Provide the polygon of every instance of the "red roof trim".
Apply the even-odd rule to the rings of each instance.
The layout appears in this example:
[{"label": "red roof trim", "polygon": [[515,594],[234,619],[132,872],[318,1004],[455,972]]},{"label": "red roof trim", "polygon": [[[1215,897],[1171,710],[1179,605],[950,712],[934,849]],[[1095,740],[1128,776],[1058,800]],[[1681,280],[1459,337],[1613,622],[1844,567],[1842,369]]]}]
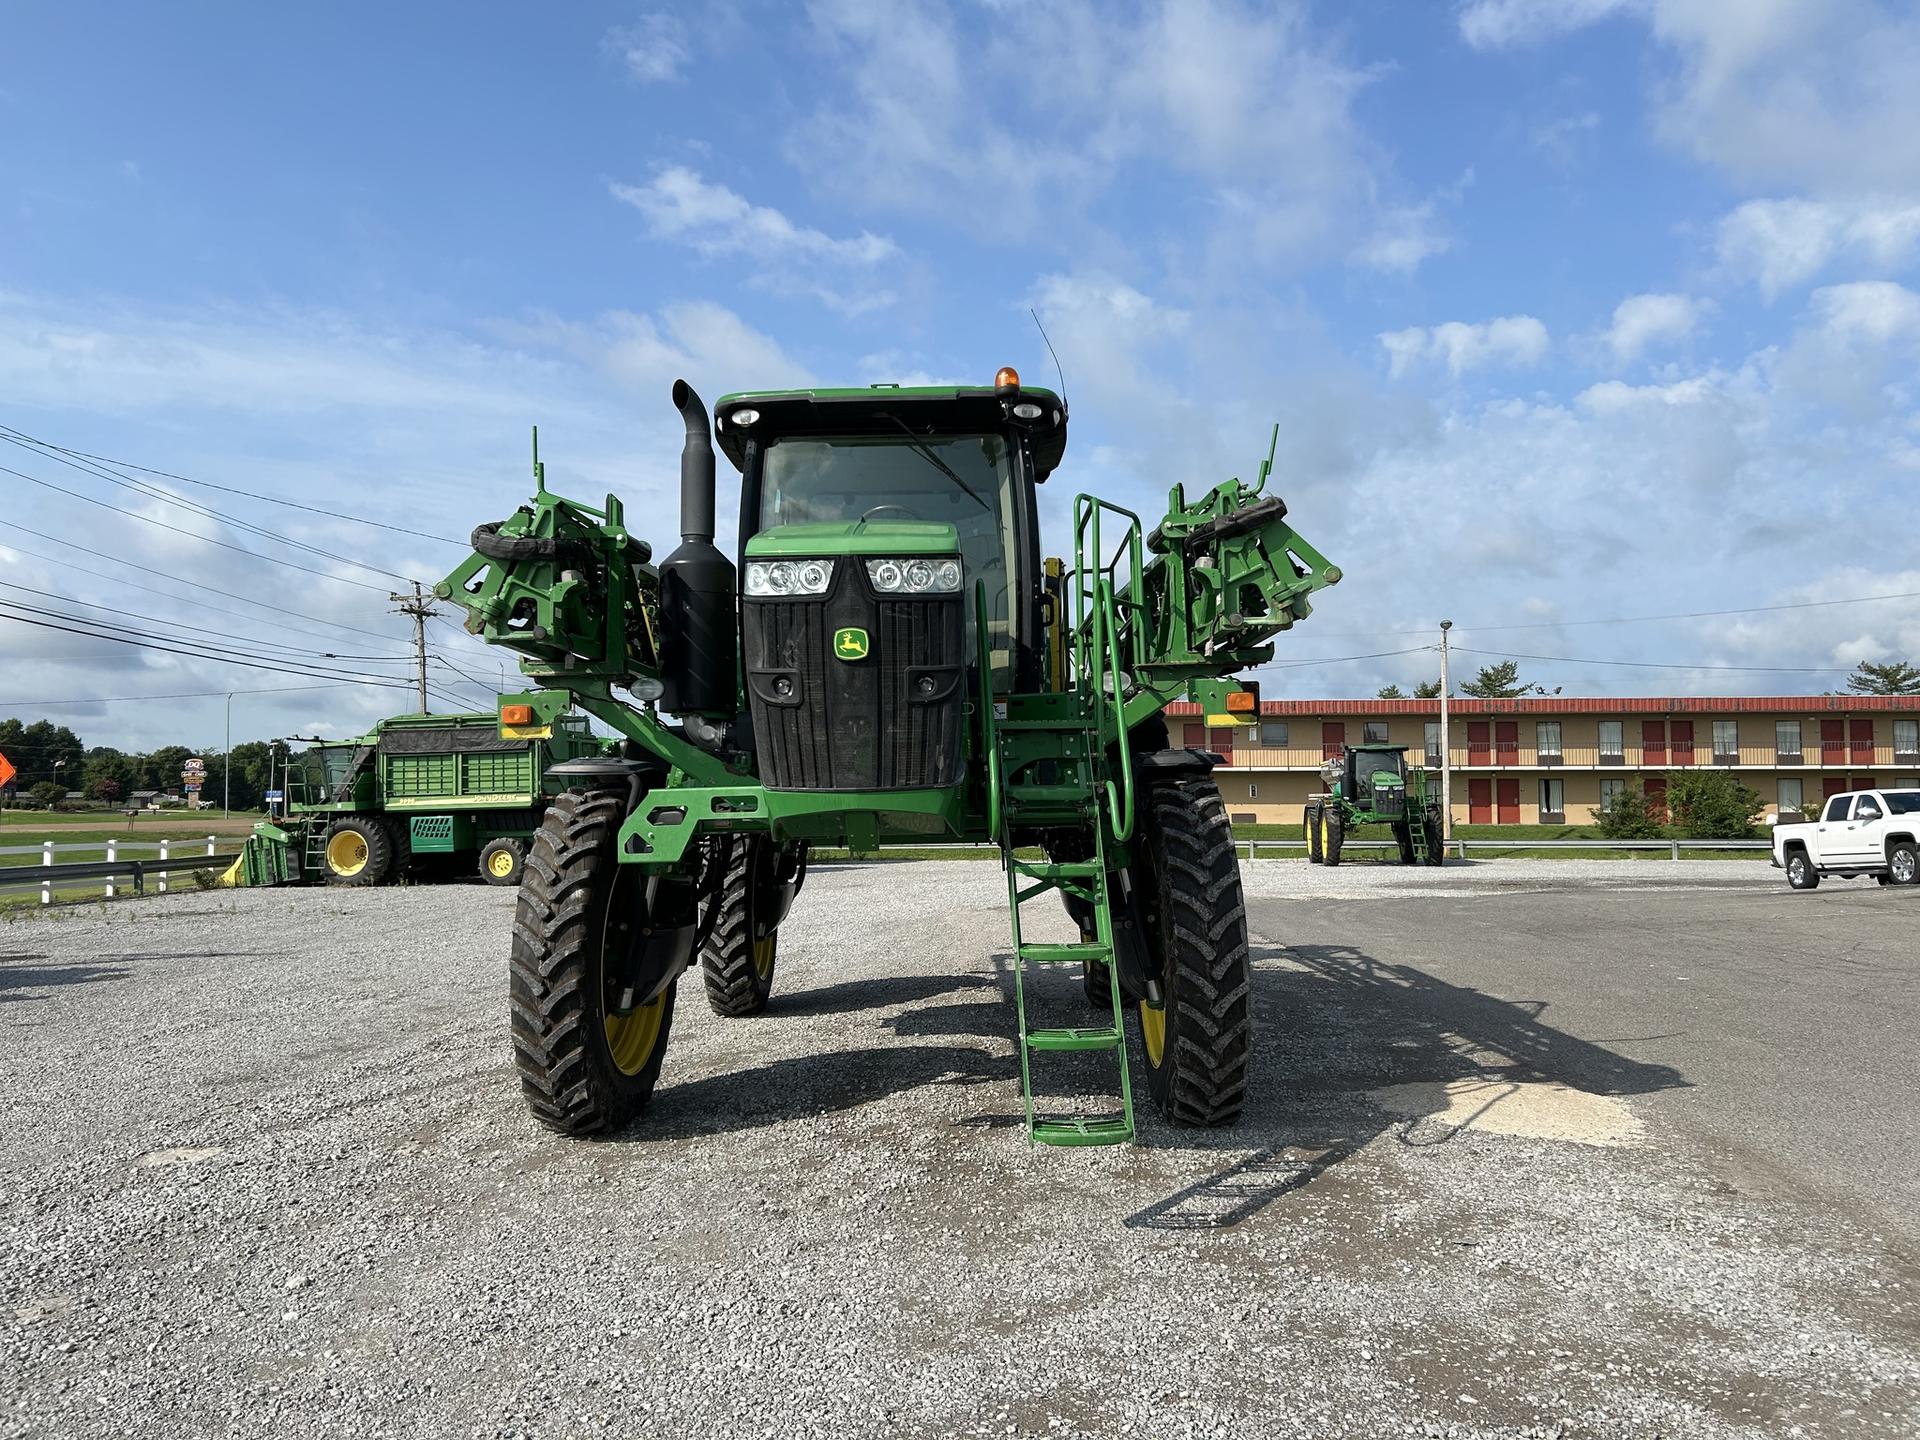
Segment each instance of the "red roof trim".
[{"label": "red roof trim", "polygon": [[[1894,696],[1815,695],[1759,697],[1532,697],[1513,699],[1454,698],[1449,702],[1451,715],[1577,715],[1741,713],[1795,714],[1896,712],[1920,714],[1920,697]],[[1263,700],[1259,713],[1271,717],[1416,716],[1438,718],[1438,699]],[[1166,708],[1170,716],[1182,717],[1202,714],[1200,705],[1177,701]]]}]

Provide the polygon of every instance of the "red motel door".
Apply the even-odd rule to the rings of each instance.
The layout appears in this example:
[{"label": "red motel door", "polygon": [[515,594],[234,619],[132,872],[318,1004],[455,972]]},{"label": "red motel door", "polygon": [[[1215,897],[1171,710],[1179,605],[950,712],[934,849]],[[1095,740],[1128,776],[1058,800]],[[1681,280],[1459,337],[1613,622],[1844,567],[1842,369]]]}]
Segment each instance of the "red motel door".
[{"label": "red motel door", "polygon": [[1693,732],[1693,722],[1689,720],[1676,720],[1671,723],[1671,734],[1673,754],[1673,763],[1677,766],[1689,766],[1694,764]]},{"label": "red motel door", "polygon": [[1667,763],[1665,721],[1642,721],[1642,742],[1645,764],[1663,766]]},{"label": "red motel door", "polygon": [[1663,822],[1667,817],[1666,797],[1667,793],[1667,781],[1664,776],[1648,777],[1644,783],[1644,792],[1649,810]]},{"label": "red motel door", "polygon": [[1831,765],[1844,764],[1846,760],[1845,750],[1844,721],[1837,719],[1821,719],[1821,763]]},{"label": "red motel door", "polygon": [[1345,722],[1323,722],[1323,759],[1332,759],[1339,758],[1345,743]]},{"label": "red motel door", "polygon": [[1845,777],[1839,776],[1822,777],[1821,784],[1823,802],[1833,796],[1853,787],[1848,785]]},{"label": "red motel door", "polygon": [[1851,739],[1851,763],[1872,765],[1873,761],[1873,739],[1872,722],[1870,718],[1857,718],[1850,721]]},{"label": "red motel door", "polygon": [[1518,724],[1514,721],[1500,721],[1495,724],[1495,739],[1497,764],[1518,764]]},{"label": "red motel door", "polygon": [[1503,779],[1497,780],[1498,810],[1498,824],[1517,824],[1520,820],[1520,783],[1518,779]]},{"label": "red motel door", "polygon": [[1468,783],[1469,821],[1475,824],[1492,823],[1493,811],[1492,781],[1486,778],[1471,778]]},{"label": "red motel door", "polygon": [[1849,778],[1845,789],[1854,791],[1871,789],[1876,788],[1875,779],[1869,775],[1857,775]]},{"label": "red motel door", "polygon": [[1222,755],[1224,763],[1231,764],[1233,760],[1233,751],[1234,731],[1232,727],[1214,728],[1209,733],[1209,745],[1205,747]]},{"label": "red motel door", "polygon": [[1206,727],[1202,724],[1189,723],[1184,726],[1183,745],[1188,748],[1200,749],[1206,747]]},{"label": "red motel door", "polygon": [[1487,721],[1469,722],[1467,726],[1468,742],[1468,765],[1485,765],[1490,763],[1491,754],[1490,737],[1490,726]]}]

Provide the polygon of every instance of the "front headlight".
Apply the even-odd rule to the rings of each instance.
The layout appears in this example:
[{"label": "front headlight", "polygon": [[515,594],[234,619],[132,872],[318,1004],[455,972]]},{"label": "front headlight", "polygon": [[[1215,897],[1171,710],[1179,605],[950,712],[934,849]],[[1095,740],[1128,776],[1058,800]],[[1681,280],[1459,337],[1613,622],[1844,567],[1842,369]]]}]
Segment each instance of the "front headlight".
[{"label": "front headlight", "polygon": [[745,587],[747,596],[758,597],[816,596],[825,594],[831,583],[835,561],[828,559],[805,559],[801,560],[749,561],[746,568]]},{"label": "front headlight", "polygon": [[958,557],[868,559],[866,563],[872,586],[879,593],[925,595],[958,593],[962,579],[962,568]]}]

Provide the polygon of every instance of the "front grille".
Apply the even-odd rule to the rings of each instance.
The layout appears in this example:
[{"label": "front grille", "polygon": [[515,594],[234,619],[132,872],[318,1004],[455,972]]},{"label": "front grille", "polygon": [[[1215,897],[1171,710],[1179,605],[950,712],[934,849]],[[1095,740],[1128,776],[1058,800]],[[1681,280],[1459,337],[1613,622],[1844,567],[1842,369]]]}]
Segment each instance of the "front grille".
[{"label": "front grille", "polygon": [[[832,591],[817,599],[746,599],[743,603],[743,638],[751,714],[762,779],[771,789],[868,791],[956,785],[965,775],[961,739],[964,617],[961,597],[899,599],[876,597],[869,588],[864,565],[837,565]],[[864,659],[844,662],[833,655],[835,633],[850,626],[867,632],[870,650]]]}]

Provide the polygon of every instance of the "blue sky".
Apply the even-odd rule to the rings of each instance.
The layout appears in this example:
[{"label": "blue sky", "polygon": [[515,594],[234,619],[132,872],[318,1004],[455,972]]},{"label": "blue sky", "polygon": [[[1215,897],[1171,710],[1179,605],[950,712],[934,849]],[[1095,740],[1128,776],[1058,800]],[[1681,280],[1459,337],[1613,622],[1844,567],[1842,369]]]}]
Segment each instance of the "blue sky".
[{"label": "blue sky", "polygon": [[[986,380],[1001,362],[1052,380],[1027,307],[1040,311],[1063,361],[1075,418],[1067,463],[1048,491],[1056,540],[1073,490],[1098,491],[1157,514],[1167,486],[1249,473],[1280,422],[1279,482],[1296,522],[1348,575],[1279,653],[1268,694],[1352,696],[1429,673],[1431,629],[1448,615],[1464,648],[1566,658],[1524,662],[1528,677],[1571,694],[1820,691],[1859,659],[1920,655],[1920,615],[1912,599],[1613,627],[1594,620],[1920,591],[1913,522],[1920,442],[1913,406],[1920,335],[1920,24],[1910,7],[1856,0],[1458,0],[1454,3],[1162,4],[493,5],[95,7],[31,2],[10,6],[0,104],[0,423],[68,447],[445,536],[506,513],[524,493],[527,426],[539,422],[554,485],[591,497],[615,489],[658,538],[671,538],[678,427],[665,395],[676,374],[712,395],[797,381]],[[400,575],[434,580],[461,558],[452,546],[163,481],[174,492],[389,575],[290,549],[9,445],[1,465],[342,580],[294,572],[1,474],[0,544],[2,598],[208,632],[380,675],[401,672],[408,628],[378,593]],[[219,742],[222,701],[111,699],[301,684],[293,678],[5,623],[0,713],[56,716],[101,743]],[[342,688],[236,699],[235,737],[354,729],[405,703],[397,690]],[[443,626],[435,679],[460,695],[498,662]],[[1663,671],[1574,663],[1602,659],[1678,663]]]}]

